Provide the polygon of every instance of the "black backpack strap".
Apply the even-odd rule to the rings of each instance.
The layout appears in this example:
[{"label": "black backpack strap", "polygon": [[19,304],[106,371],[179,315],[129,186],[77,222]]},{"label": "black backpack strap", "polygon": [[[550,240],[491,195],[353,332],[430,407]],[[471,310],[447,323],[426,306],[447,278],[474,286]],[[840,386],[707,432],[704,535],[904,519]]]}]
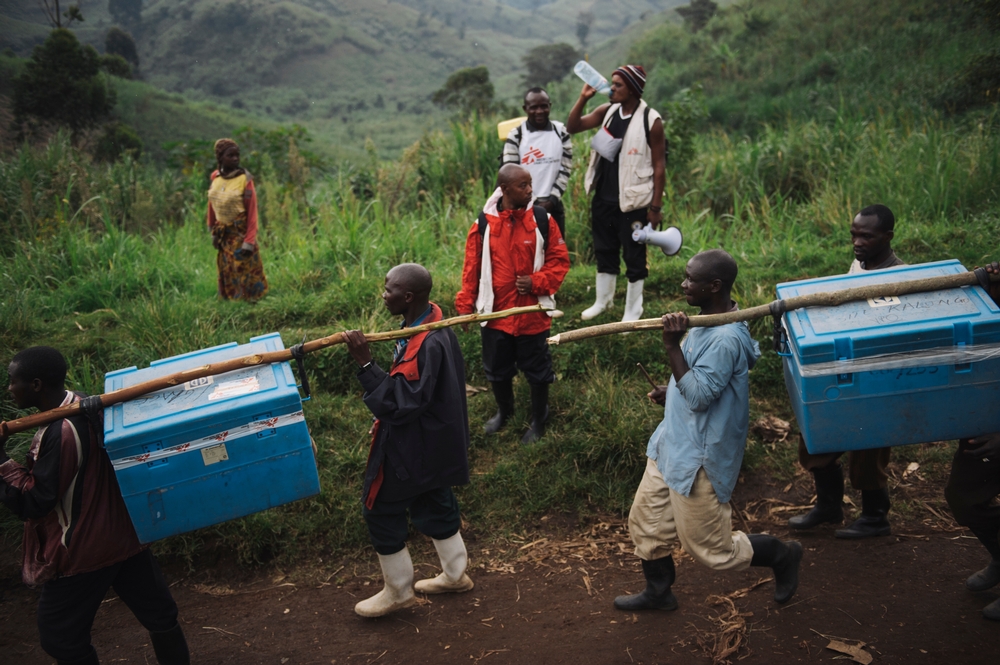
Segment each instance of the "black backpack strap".
[{"label": "black backpack strap", "polygon": [[534,217],[535,221],[543,240],[543,251],[547,249],[548,245],[548,238],[550,229],[548,212],[541,206],[535,205],[533,208]]}]

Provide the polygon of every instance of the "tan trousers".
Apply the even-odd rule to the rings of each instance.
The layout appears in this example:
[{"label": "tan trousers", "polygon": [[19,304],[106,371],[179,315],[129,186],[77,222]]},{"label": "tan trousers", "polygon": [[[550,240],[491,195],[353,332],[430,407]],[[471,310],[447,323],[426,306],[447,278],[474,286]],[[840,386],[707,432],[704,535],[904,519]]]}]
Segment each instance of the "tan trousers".
[{"label": "tan trousers", "polygon": [[638,557],[645,560],[664,558],[672,553],[675,543],[679,541],[685,551],[702,564],[715,570],[742,570],[748,567],[754,553],[747,534],[731,529],[731,509],[728,503],[721,504],[703,467],[698,472],[688,497],[670,490],[652,459],[647,458],[646,469],[635,496],[629,515],[629,531]]}]

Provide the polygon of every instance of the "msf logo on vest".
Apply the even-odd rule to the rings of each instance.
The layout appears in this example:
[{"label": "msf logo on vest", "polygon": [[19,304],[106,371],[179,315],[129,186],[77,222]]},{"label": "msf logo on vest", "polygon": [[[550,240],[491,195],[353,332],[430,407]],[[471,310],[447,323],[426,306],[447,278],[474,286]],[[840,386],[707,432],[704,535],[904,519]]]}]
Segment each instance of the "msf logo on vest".
[{"label": "msf logo on vest", "polygon": [[529,165],[533,164],[537,161],[544,158],[544,153],[536,147],[530,146],[528,152],[522,157],[521,162],[522,165]]}]

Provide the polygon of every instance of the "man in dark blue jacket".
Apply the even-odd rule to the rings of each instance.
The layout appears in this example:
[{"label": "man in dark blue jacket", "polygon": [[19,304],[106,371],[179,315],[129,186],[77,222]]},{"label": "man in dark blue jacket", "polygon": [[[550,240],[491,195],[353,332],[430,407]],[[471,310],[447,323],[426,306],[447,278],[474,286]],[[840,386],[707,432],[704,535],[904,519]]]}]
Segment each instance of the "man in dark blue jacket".
[{"label": "man in dark blue jacket", "polygon": [[[385,585],[378,594],[355,605],[359,616],[378,617],[414,604],[414,589],[424,593],[464,592],[475,586],[466,573],[468,556],[460,534],[460,509],[451,486],[469,483],[468,458],[469,433],[465,386],[464,362],[456,336],[449,327],[414,335],[397,341],[389,372],[375,364],[363,333],[356,330],[344,332],[349,352],[360,367],[357,377],[365,390],[364,401],[374,416],[373,435],[363,490],[363,514],[382,569]],[[403,329],[442,320],[442,310],[428,300],[432,284],[431,274],[418,264],[402,264],[388,271],[382,298],[390,313],[403,316]],[[444,571],[436,577],[413,584],[413,567],[405,542],[408,534],[407,513],[416,529],[432,538]]]}]

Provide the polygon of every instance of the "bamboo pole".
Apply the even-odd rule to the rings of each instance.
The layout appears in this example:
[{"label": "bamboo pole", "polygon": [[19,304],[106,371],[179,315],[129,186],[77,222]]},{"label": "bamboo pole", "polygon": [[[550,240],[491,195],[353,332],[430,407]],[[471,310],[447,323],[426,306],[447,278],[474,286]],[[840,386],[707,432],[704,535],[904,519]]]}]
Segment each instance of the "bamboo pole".
[{"label": "bamboo pole", "polygon": [[[971,272],[914,280],[861,286],[847,289],[796,296],[784,299],[784,312],[812,306],[836,306],[844,303],[878,297],[897,296],[980,284],[975,273]],[[620,322],[587,327],[561,333],[547,339],[551,346],[596,337],[641,330],[662,330],[663,325],[660,317],[627,322]],[[771,303],[733,312],[718,314],[689,316],[688,327],[710,327],[762,318],[771,315]],[[992,282],[1000,282],[1000,274],[988,274]]]},{"label": "bamboo pole", "polygon": [[[102,406],[106,408],[122,402],[128,401],[149,393],[179,385],[196,379],[225,373],[244,368],[292,360],[293,356],[290,349],[256,354],[204,365],[147,381],[100,395]],[[465,324],[477,323],[530,313],[548,311],[541,305],[533,305],[484,314],[468,314],[418,326],[390,331],[366,334],[365,339],[369,342],[387,341],[410,337],[418,333]],[[79,411],[79,403],[42,412],[16,420],[0,422],[0,433],[3,437],[47,424],[75,414]],[[312,353],[344,342],[343,331],[321,338],[304,342],[303,347],[304,353]]]}]

